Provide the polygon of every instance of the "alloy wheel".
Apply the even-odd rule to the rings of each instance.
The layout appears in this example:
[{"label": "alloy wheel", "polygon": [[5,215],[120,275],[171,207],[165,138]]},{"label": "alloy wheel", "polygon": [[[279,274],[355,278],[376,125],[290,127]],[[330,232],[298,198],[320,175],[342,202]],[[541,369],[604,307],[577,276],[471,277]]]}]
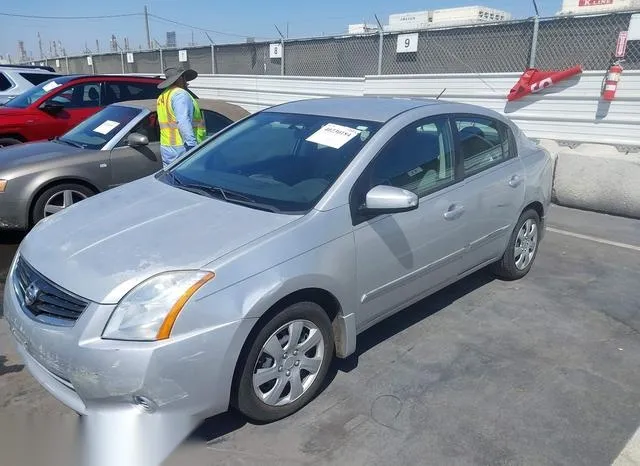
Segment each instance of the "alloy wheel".
[{"label": "alloy wheel", "polygon": [[70,206],[87,198],[87,195],[76,190],[63,190],[52,195],[46,202],[44,208],[44,216],[47,217],[56,213]]},{"label": "alloy wheel", "polygon": [[323,364],[325,342],[322,333],[316,325],[306,320],[294,320],[282,326],[267,339],[260,352],[253,373],[253,384],[254,392],[261,401],[270,406],[284,406],[294,402],[302,396],[313,384]]},{"label": "alloy wheel", "polygon": [[538,230],[537,223],[532,219],[528,219],[519,230],[515,244],[514,253],[515,265],[520,270],[525,270],[531,263],[535,255],[538,243]]}]

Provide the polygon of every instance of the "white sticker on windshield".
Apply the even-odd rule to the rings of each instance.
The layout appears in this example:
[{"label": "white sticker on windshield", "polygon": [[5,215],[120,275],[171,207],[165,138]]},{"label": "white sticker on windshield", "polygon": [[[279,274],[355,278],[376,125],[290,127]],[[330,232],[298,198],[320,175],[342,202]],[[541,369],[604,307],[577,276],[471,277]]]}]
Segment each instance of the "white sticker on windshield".
[{"label": "white sticker on windshield", "polygon": [[108,120],[107,120],[92,131],[105,135],[107,134],[115,128],[119,126],[120,124],[119,122]]},{"label": "white sticker on windshield", "polygon": [[46,92],[49,92],[54,89],[61,86],[62,85],[54,81],[50,82],[43,86],[43,90]]},{"label": "white sticker on windshield", "polygon": [[335,149],[339,149],[352,139],[362,132],[359,130],[331,123],[324,126],[312,135],[306,139],[306,141],[319,144],[330,147]]}]

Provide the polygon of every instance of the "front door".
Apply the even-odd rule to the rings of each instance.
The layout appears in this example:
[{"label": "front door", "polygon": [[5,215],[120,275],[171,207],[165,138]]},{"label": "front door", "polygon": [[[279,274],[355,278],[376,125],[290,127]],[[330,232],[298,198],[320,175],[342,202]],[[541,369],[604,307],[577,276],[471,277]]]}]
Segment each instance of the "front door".
[{"label": "front door", "polygon": [[42,106],[37,117],[30,124],[32,128],[32,133],[36,135],[36,139],[47,139],[62,135],[97,112],[102,108],[101,82],[88,82],[79,84],[58,90],[54,90],[52,96],[47,99],[44,104],[54,103],[63,107],[55,110],[48,110]]},{"label": "front door", "polygon": [[[160,153],[160,139],[159,126],[157,120],[157,114],[154,112],[145,117],[134,127],[132,131],[121,140],[111,152],[112,187],[127,183],[152,174],[162,169],[162,159]],[[130,147],[127,142],[128,135],[134,133],[138,133],[147,137],[149,141],[148,145],[134,147]]]},{"label": "front door", "polygon": [[357,261],[357,289],[360,305],[357,320],[360,327],[370,325],[428,293],[459,273],[464,253],[470,239],[465,223],[468,205],[472,198],[463,183],[455,162],[453,138],[449,120],[445,116],[418,121],[404,128],[386,145],[366,170],[354,189],[355,203],[362,204],[367,190],[377,185],[385,184],[411,190],[420,197],[419,209],[408,212],[357,220],[354,232]]}]

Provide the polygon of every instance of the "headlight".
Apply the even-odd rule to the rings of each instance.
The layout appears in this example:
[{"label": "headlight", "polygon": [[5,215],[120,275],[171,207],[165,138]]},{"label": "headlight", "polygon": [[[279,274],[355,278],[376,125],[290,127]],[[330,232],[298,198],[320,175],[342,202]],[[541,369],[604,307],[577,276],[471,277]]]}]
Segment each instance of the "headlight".
[{"label": "headlight", "polygon": [[0,193],[3,193],[5,190],[7,184],[7,180],[1,179],[0,180]]},{"label": "headlight", "polygon": [[169,338],[173,326],[181,310],[192,295],[203,285],[214,278],[215,274],[211,272],[195,271],[179,271],[160,274],[145,281],[137,286],[124,297],[114,310],[103,332],[103,338],[118,340],[155,341]]}]

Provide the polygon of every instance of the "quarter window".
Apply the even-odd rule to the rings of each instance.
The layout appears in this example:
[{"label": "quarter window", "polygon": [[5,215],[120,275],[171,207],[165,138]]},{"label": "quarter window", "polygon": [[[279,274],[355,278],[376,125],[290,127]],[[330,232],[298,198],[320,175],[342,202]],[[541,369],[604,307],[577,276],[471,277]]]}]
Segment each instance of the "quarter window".
[{"label": "quarter window", "polygon": [[11,88],[12,84],[10,80],[2,73],[0,73],[0,91],[5,91]]},{"label": "quarter window", "polygon": [[456,119],[456,127],[459,135],[461,152],[464,162],[464,169],[467,176],[480,172],[510,158],[514,155],[510,145],[509,130],[501,123],[493,119],[473,116]]},{"label": "quarter window", "polygon": [[448,119],[442,118],[424,120],[415,123],[401,130],[383,149],[373,163],[371,170],[370,187],[378,185],[389,185],[409,190],[415,193],[419,196],[423,196],[453,182],[455,178],[455,168],[453,152],[452,136]]}]

